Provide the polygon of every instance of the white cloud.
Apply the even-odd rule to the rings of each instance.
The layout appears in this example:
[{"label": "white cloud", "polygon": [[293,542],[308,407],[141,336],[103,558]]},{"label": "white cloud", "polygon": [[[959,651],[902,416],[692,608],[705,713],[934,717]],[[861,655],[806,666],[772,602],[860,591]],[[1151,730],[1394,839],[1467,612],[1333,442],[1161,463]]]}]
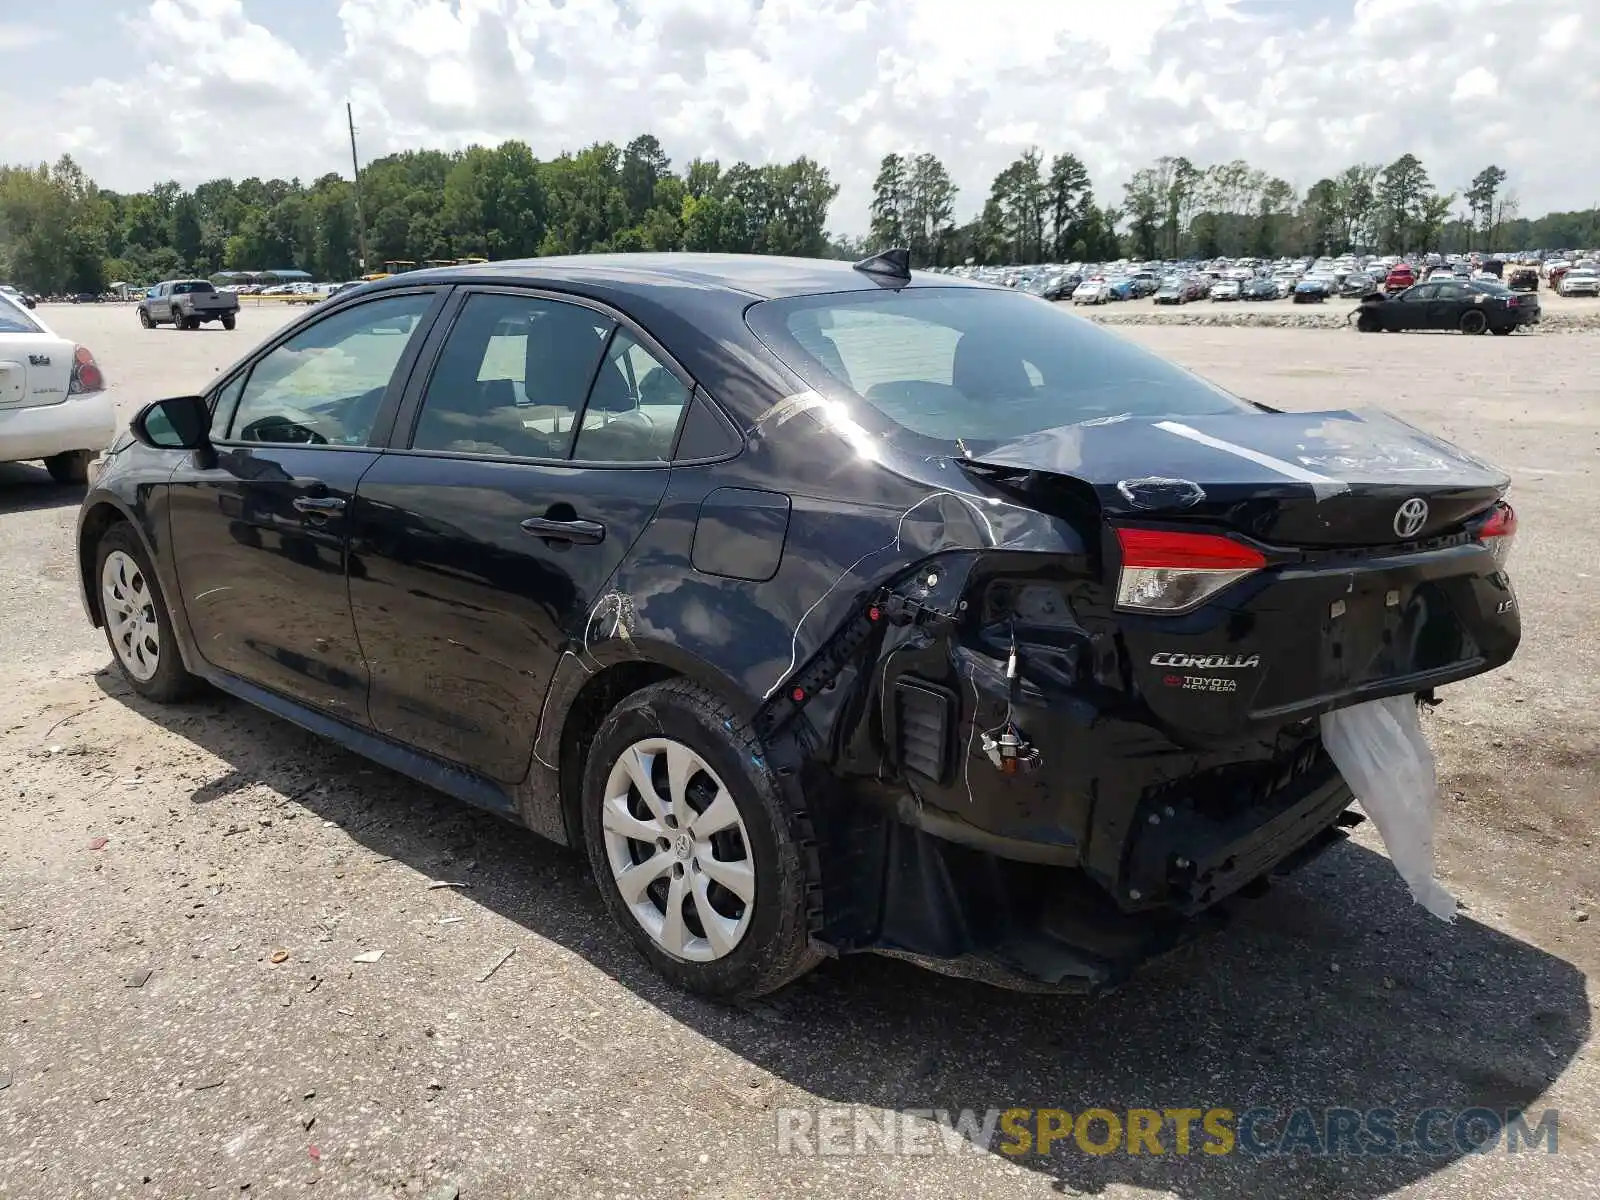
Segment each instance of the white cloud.
[{"label": "white cloud", "polygon": [[1479,66],[1470,69],[1457,78],[1451,96],[1452,102],[1468,101],[1493,97],[1499,92],[1499,84],[1496,75],[1485,67]]},{"label": "white cloud", "polygon": [[[1490,161],[1506,168],[1527,212],[1587,206],[1600,191],[1600,161],[1585,152],[1600,103],[1600,22],[1588,0],[1293,0],[1124,0],[1105,6],[1047,0],[512,0],[342,0],[322,46],[291,27],[280,0],[103,0],[121,6],[128,73],[70,85],[42,67],[30,88],[0,72],[0,108],[19,117],[0,124],[0,161],[48,159],[68,150],[107,185],[131,189],[170,176],[191,184],[220,174],[310,177],[347,166],[343,100],[354,101],[364,158],[403,149],[522,137],[541,155],[653,131],[680,165],[698,153],[763,162],[809,153],[827,165],[843,188],[829,224],[837,231],[861,230],[878,159],[890,149],[941,155],[961,187],[962,214],[979,209],[993,174],[1029,145],[1081,155],[1104,199],[1115,200],[1128,173],[1165,152],[1204,162],[1242,157],[1304,188],[1353,161],[1383,162],[1416,152],[1440,187],[1457,190]],[[73,5],[26,26],[0,24],[0,53],[67,29]]]}]

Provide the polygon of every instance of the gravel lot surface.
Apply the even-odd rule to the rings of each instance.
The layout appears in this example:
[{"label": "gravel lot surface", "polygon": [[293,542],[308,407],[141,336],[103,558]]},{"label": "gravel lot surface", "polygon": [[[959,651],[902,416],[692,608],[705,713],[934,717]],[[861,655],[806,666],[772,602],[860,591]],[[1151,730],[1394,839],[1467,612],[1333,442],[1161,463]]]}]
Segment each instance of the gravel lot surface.
[{"label": "gravel lot surface", "polygon": [[[40,467],[0,464],[1,747],[7,815],[0,842],[0,1196],[638,1197],[1164,1195],[1222,1200],[1243,1196],[1573,1197],[1598,1194],[1600,1100],[1589,976],[1600,962],[1600,878],[1594,848],[1599,790],[1600,336],[1470,337],[1146,325],[1126,334],[1251,397],[1302,410],[1379,403],[1510,468],[1523,529],[1511,563],[1524,615],[1524,648],[1509,669],[1450,689],[1426,724],[1441,761],[1440,873],[1467,910],[1447,926],[1412,905],[1369,828],[1245,910],[1239,921],[1096,1003],[1004,993],[873,957],[832,962],[772,1001],[736,1010],[691,1000],[661,985],[609,924],[579,859],[230,700],[159,709],[132,696],[78,607],[71,550],[78,491],[54,487]],[[1085,1155],[1067,1142],[1042,1159],[978,1151],[922,1156],[778,1156],[777,1109],[826,1103],[905,1110],[1004,1107],[1349,1107],[1561,1109],[1559,1153],[1317,1158]],[[113,381],[123,417],[149,398],[198,389],[290,314],[246,307],[238,331],[141,331],[129,306],[47,308],[57,330],[92,346]]]}]

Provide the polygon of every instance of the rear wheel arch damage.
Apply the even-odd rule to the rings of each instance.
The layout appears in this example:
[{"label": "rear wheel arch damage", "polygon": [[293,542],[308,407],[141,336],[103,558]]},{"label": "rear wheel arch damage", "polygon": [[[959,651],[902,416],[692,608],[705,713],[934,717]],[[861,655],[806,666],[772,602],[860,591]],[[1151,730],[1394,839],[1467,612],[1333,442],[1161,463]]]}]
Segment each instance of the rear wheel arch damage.
[{"label": "rear wheel arch damage", "polygon": [[[725,998],[753,997],[775,990],[816,965],[827,953],[812,937],[821,917],[821,871],[810,821],[796,782],[797,767],[776,756],[737,710],[689,678],[668,678],[631,692],[608,710],[582,768],[581,809],[585,846],[605,904],[655,969],[688,989]],[[727,810],[729,799],[737,808],[739,839],[713,862],[701,861],[707,847],[693,822]],[[671,822],[672,800],[687,789],[668,777],[674,749],[686,761],[698,760],[710,773],[697,775],[699,804]],[[641,748],[662,751],[642,758],[656,769],[649,780],[632,782],[621,797],[610,795],[620,759]],[[737,936],[710,937],[709,893]],[[645,875],[656,895],[649,898],[641,887],[631,899],[623,895],[622,873]],[[636,839],[655,809],[672,828],[644,830],[657,841],[651,846]],[[685,938],[659,936],[673,925],[674,915],[689,927],[688,945],[706,952],[697,955],[685,949]],[[619,868],[619,845],[628,846],[636,866]],[[713,835],[726,836],[731,823],[718,818]],[[717,889],[721,876],[739,885],[733,891]],[[748,890],[749,901],[735,899],[738,890]],[[626,841],[615,836],[618,828],[629,830]]]},{"label": "rear wheel arch damage", "polygon": [[557,705],[561,714],[560,723],[545,719],[536,737],[532,774],[542,770],[555,772],[556,800],[560,808],[560,825],[569,846],[582,847],[581,793],[584,763],[597,731],[613,710],[630,696],[651,685],[680,677],[679,673],[657,662],[625,661],[588,674],[575,654],[564,657],[552,682],[546,708]]},{"label": "rear wheel arch damage", "polygon": [[549,686],[545,708],[535,739],[529,780],[544,779],[549,796],[541,796],[536,786],[522,804],[542,811],[524,814],[531,827],[575,847],[582,844],[581,785],[587,751],[601,725],[617,707],[644,688],[678,679],[687,681],[748,720],[755,707],[726,679],[704,662],[671,647],[645,642],[629,643],[630,657],[607,663],[576,649],[563,656]]}]

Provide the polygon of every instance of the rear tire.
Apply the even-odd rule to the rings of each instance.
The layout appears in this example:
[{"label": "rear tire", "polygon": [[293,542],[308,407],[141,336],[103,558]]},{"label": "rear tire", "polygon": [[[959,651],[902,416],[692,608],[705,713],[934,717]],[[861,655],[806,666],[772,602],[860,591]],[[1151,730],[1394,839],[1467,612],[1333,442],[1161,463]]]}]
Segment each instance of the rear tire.
[{"label": "rear tire", "polygon": [[822,956],[807,935],[808,900],[819,886],[808,847],[809,822],[791,807],[756,735],[729,707],[685,679],[648,686],[621,702],[604,721],[589,749],[581,798],[584,836],[595,878],[608,911],[658,973],[685,990],[727,1000],[752,998],[775,991],[815,966]]},{"label": "rear tire", "polygon": [[224,329],[228,331],[233,331],[236,327],[236,318],[231,315],[221,317],[221,323]]},{"label": "rear tire", "polygon": [[175,330],[183,330],[187,328],[187,324],[179,309],[174,308],[170,314],[173,326]]},{"label": "rear tire", "polygon": [[56,483],[66,485],[81,485],[87,483],[90,455],[88,451],[69,451],[52,456],[43,460],[47,470]]},{"label": "rear tire", "polygon": [[1485,332],[1488,327],[1487,318],[1483,312],[1474,309],[1464,313],[1459,320],[1459,328],[1462,333],[1468,335],[1479,335]]},{"label": "rear tire", "polygon": [[107,640],[121,674],[139,695],[162,704],[181,701],[199,691],[202,681],[188,672],[181,659],[168,608],[153,568],[135,531],[123,520],[106,529],[95,549],[95,570],[93,581]]}]

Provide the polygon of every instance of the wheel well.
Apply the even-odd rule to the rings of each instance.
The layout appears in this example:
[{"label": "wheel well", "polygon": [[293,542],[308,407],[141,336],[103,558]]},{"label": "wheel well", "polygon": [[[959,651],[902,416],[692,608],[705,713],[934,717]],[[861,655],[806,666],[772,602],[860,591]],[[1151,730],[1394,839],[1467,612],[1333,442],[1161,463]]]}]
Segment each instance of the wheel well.
[{"label": "wheel well", "polygon": [[97,589],[94,585],[95,560],[99,543],[109,529],[127,519],[115,506],[102,502],[90,510],[81,523],[78,550],[81,583],[93,624],[98,628],[103,621]]},{"label": "wheel well", "polygon": [[680,677],[680,672],[654,662],[623,662],[603,669],[587,681],[571,703],[562,728],[559,764],[562,811],[570,846],[583,846],[581,808],[582,775],[586,765],[586,757],[579,748],[590,744],[605,719],[615,707],[629,696],[653,684]]}]

